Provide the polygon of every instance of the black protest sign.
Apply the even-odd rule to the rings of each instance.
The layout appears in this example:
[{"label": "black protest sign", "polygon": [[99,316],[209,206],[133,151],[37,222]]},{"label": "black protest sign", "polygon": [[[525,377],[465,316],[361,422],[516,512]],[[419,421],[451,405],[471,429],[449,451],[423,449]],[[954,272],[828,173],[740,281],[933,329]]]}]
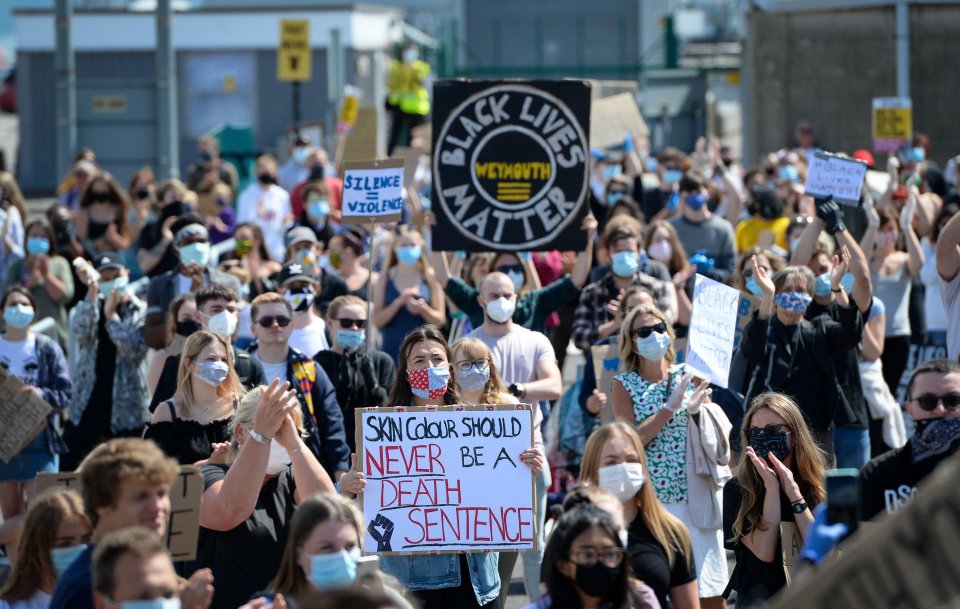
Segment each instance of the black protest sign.
[{"label": "black protest sign", "polygon": [[586,245],[586,236],[579,226],[587,211],[589,155],[590,85],[584,81],[485,81],[445,80],[434,84],[433,125],[433,170],[432,207],[437,219],[432,238],[434,250],[446,251],[507,251],[580,250]]}]

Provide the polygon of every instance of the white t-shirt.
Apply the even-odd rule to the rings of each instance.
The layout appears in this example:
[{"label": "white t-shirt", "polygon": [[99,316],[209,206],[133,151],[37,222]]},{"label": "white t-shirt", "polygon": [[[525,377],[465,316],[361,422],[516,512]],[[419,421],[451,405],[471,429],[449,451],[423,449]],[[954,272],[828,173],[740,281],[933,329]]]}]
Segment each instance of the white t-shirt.
[{"label": "white t-shirt", "polygon": [[238,199],[236,223],[254,222],[263,229],[265,245],[273,260],[284,261],[285,246],[284,239],[286,227],[285,218],[292,213],[289,195],[284,189],[272,183],[266,190],[262,189],[259,183],[253,183],[243,190]]},{"label": "white t-shirt", "polygon": [[556,362],[556,357],[551,343],[544,334],[514,324],[512,330],[502,337],[495,337],[488,334],[481,328],[474,329],[467,337],[480,339],[491,351],[492,358],[505,385],[509,386],[514,383],[526,383],[537,380],[536,366],[541,362],[549,361]]},{"label": "white t-shirt", "polygon": [[264,372],[265,383],[268,385],[278,378],[285,382],[287,379],[287,371],[288,363],[286,360],[279,363],[270,363],[266,362],[259,357],[259,352],[255,352],[254,356],[262,365]]},{"label": "white t-shirt", "polygon": [[941,296],[941,280],[937,270],[935,248],[930,242],[928,238],[924,238],[921,245],[925,260],[920,272],[920,278],[925,288],[924,307],[926,331],[946,331],[948,324],[947,316]]},{"label": "white t-shirt", "polygon": [[943,304],[947,313],[947,347],[949,359],[956,361],[960,352],[960,272],[951,281],[947,282],[941,278],[941,296]]},{"label": "white t-shirt", "polygon": [[36,336],[30,332],[25,339],[21,341],[11,342],[0,336],[0,365],[27,385],[36,386],[39,367],[36,351]]},{"label": "white t-shirt", "polygon": [[317,352],[330,349],[325,333],[325,323],[320,317],[314,317],[312,322],[307,326],[301,329],[294,329],[288,342],[291,347],[312,358]]}]

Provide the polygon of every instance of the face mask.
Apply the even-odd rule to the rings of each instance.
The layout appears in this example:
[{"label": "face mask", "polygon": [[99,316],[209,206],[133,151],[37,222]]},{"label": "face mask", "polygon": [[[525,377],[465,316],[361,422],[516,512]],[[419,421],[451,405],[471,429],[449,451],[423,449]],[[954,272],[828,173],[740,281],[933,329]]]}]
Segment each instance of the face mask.
[{"label": "face mask", "polygon": [[643,486],[645,479],[642,463],[620,463],[613,465],[602,467],[598,471],[600,487],[611,492],[622,502],[634,498]]},{"label": "face mask", "polygon": [[4,319],[6,323],[15,328],[21,329],[26,328],[30,325],[33,320],[35,314],[33,308],[27,305],[17,305],[7,307],[4,311]]},{"label": "face mask", "polygon": [[515,299],[510,299],[501,297],[488,303],[485,308],[488,315],[493,322],[500,324],[505,324],[512,316],[516,307],[516,303]]},{"label": "face mask", "polygon": [[221,361],[197,362],[195,374],[198,378],[213,387],[219,387],[228,376],[229,370],[227,363]]},{"label": "face mask", "polygon": [[775,295],[774,300],[778,307],[788,312],[797,313],[803,313],[812,301],[812,297],[807,293],[795,292],[783,292]]},{"label": "face mask", "polygon": [[785,180],[789,181],[794,182],[798,181],[799,175],[796,168],[792,165],[785,165],[780,168],[779,172],[779,176],[781,180]]},{"label": "face mask", "polygon": [[308,214],[318,222],[324,221],[328,216],[330,212],[330,206],[327,199],[314,199],[309,203],[308,210]]},{"label": "face mask", "polygon": [[916,433],[910,441],[913,463],[949,452],[960,437],[960,418],[948,416],[943,418],[929,419],[916,422]]},{"label": "face mask", "polygon": [[575,585],[588,596],[600,598],[608,598],[616,588],[622,572],[622,565],[612,568],[608,567],[599,560],[593,565],[588,567],[576,565]]},{"label": "face mask", "polygon": [[339,329],[336,333],[337,343],[346,350],[352,350],[365,343],[365,331],[347,330]]},{"label": "face mask", "polygon": [[333,553],[314,555],[310,555],[310,572],[307,578],[314,586],[321,590],[339,589],[349,587],[356,580],[357,561],[360,557],[360,551],[356,549],[350,552],[343,550]]},{"label": "face mask", "polygon": [[129,280],[127,275],[120,275],[111,281],[101,283],[98,287],[99,294],[105,298],[109,298],[115,290],[120,290],[122,295],[124,289],[128,286]]},{"label": "face mask", "polygon": [[701,193],[696,193],[692,194],[685,195],[684,201],[688,208],[694,211],[700,210],[706,203],[706,197]]},{"label": "face mask", "polygon": [[618,191],[607,192],[606,200],[607,206],[613,206],[625,197],[625,193]]},{"label": "face mask", "polygon": [[294,149],[292,157],[295,163],[302,165],[305,165],[309,157],[310,153],[310,149],[305,147],[299,147]]},{"label": "face mask", "polygon": [[271,174],[265,172],[261,173],[257,176],[259,182],[265,185],[273,183],[273,178]]},{"label": "face mask", "polygon": [[758,284],[755,277],[752,275],[745,281],[745,286],[748,291],[755,296],[762,297],[764,293],[762,289]]},{"label": "face mask", "polygon": [[240,300],[245,301],[249,301],[250,291],[250,284],[242,284],[240,290],[239,294]]},{"label": "face mask", "polygon": [[604,181],[609,181],[614,178],[622,174],[622,167],[617,164],[612,164],[608,165],[605,165],[603,171],[603,177]]},{"label": "face mask", "polygon": [[441,398],[446,394],[449,378],[449,367],[445,365],[435,367],[408,371],[408,380],[410,385],[411,391],[414,395],[423,399],[436,399]]},{"label": "face mask", "polygon": [[524,284],[524,276],[522,272],[512,271],[508,271],[507,274],[511,280],[514,286],[516,293],[520,291]]},{"label": "face mask", "polygon": [[402,56],[404,61],[409,63],[418,60],[419,56],[419,51],[415,49],[409,49],[403,51]]},{"label": "face mask", "polygon": [[632,277],[639,269],[639,258],[637,252],[625,251],[613,253],[612,260],[612,269],[615,275],[624,278]]},{"label": "face mask", "polygon": [[238,321],[236,314],[224,310],[208,318],[207,327],[208,330],[226,342],[230,341],[236,329]]},{"label": "face mask", "polygon": [[276,441],[272,439],[270,447],[270,451],[266,471],[267,476],[273,476],[277,475],[281,472],[291,463],[291,459],[286,449]]},{"label": "face mask", "polygon": [[303,291],[293,292],[288,290],[284,292],[284,298],[291,306],[295,312],[304,312],[308,310],[313,301],[314,296],[311,292],[301,289]]},{"label": "face mask", "polygon": [[179,598],[162,598],[160,599],[129,601],[120,603],[121,609],[181,609],[181,602]]},{"label": "face mask", "polygon": [[249,240],[238,240],[235,244],[235,251],[238,256],[244,256],[250,253],[253,249],[253,242]]},{"label": "face mask", "polygon": [[397,259],[403,264],[408,265],[413,265],[420,259],[422,252],[420,244],[411,246],[399,247],[396,251]]},{"label": "face mask", "polygon": [[669,263],[672,258],[673,252],[671,243],[665,239],[651,244],[649,251],[649,256],[656,260],[666,263]]},{"label": "face mask", "polygon": [[756,433],[752,435],[749,441],[749,445],[753,448],[757,455],[769,463],[768,454],[772,452],[776,458],[782,462],[786,458],[789,453],[789,446],[787,442],[787,432],[780,432],[778,433],[768,434]]},{"label": "face mask", "polygon": [[682,176],[682,171],[675,169],[665,169],[663,173],[663,181],[668,184],[673,184],[677,183],[681,180]]},{"label": "face mask", "polygon": [[665,333],[651,332],[651,334],[645,338],[637,338],[635,341],[639,355],[650,360],[660,360],[670,347],[671,341],[669,335]]},{"label": "face mask", "polygon": [[907,159],[909,163],[917,163],[921,162],[925,160],[925,149],[921,147],[914,147],[909,150],[908,154]]},{"label": "face mask", "polygon": [[790,252],[794,252],[796,249],[801,239],[792,237],[788,239],[788,243]]},{"label": "face mask", "polygon": [[342,258],[341,254],[336,252],[332,252],[328,257],[329,264],[333,269],[339,270],[341,266],[342,262]]},{"label": "face mask", "polygon": [[316,260],[312,248],[302,248],[294,252],[293,261],[305,266],[312,266]]},{"label": "face mask", "polygon": [[817,276],[814,293],[816,297],[825,297],[829,296],[831,292],[830,273],[828,272]]},{"label": "face mask", "polygon": [[846,272],[841,279],[841,286],[847,293],[851,292],[854,286],[855,282],[855,277],[850,272]]},{"label": "face mask", "polygon": [[210,244],[203,242],[194,243],[178,248],[178,251],[181,263],[185,266],[196,265],[204,268],[208,264],[210,251]]},{"label": "face mask", "polygon": [[58,579],[75,559],[88,547],[85,543],[71,547],[53,548],[51,554],[52,565]]},{"label": "face mask", "polygon": [[48,239],[41,237],[29,237],[26,246],[27,253],[33,255],[48,254],[50,250],[50,243]]},{"label": "face mask", "polygon": [[490,375],[489,367],[485,367],[481,369],[474,365],[469,369],[465,371],[461,370],[458,377],[461,387],[470,391],[477,391],[483,389],[486,385],[489,379]]},{"label": "face mask", "polygon": [[191,319],[178,321],[176,324],[176,332],[178,335],[186,337],[201,329],[200,323]]}]

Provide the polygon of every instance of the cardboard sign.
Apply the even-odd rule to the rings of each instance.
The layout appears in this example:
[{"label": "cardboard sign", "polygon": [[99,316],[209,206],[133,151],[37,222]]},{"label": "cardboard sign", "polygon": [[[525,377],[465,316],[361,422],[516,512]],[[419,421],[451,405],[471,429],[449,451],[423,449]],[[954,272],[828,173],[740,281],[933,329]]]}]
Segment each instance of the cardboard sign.
[{"label": "cardboard sign", "polygon": [[309,81],[312,76],[312,60],[309,39],[309,20],[303,19],[281,19],[280,24],[280,38],[277,56],[277,79],[283,81]]},{"label": "cardboard sign", "polygon": [[530,405],[502,406],[459,406],[392,408],[364,408],[356,410],[358,467],[362,468],[367,484],[360,498],[365,521],[365,548],[378,554],[400,554],[535,549],[537,544],[534,475],[519,459],[521,453],[533,445],[533,415]]},{"label": "cardboard sign", "polygon": [[582,81],[486,81],[446,80],[434,85],[432,200],[437,222],[433,234],[433,249],[440,251],[504,251],[583,250],[587,235],[579,228],[587,210],[589,156],[587,135],[590,121],[590,84]]},{"label": "cardboard sign", "polygon": [[803,547],[803,539],[795,522],[788,522],[780,521],[780,534],[782,554],[784,563],[788,576],[788,581],[792,581],[795,570],[799,562],[799,556]]},{"label": "cardboard sign", "polygon": [[821,151],[817,151],[809,156],[810,164],[805,185],[805,194],[820,197],[829,197],[841,202],[851,205],[858,205],[862,186],[867,167],[866,163],[855,159],[843,157]]},{"label": "cardboard sign", "polygon": [[404,164],[404,187],[408,189],[412,187],[417,169],[420,161],[421,154],[418,150],[408,147],[396,146],[393,151],[393,156],[403,160]]},{"label": "cardboard sign", "polygon": [[400,220],[403,208],[403,199],[402,192],[404,176],[404,161],[400,159],[387,159],[344,163],[343,193],[342,206],[343,222],[347,224],[361,224],[373,222],[395,222]]},{"label": "cardboard sign", "polygon": [[0,366],[0,421],[4,421],[0,428],[0,459],[7,463],[18,454],[46,428],[48,415],[52,412],[52,407],[33,391],[24,391],[24,383]]},{"label": "cardboard sign", "polygon": [[[199,532],[200,503],[204,488],[203,476],[195,466],[182,466],[180,473],[175,480],[170,490],[171,509],[166,531],[166,545],[174,561],[190,561],[195,559]],[[37,479],[37,490],[38,494],[56,486],[80,491],[80,477],[78,472],[64,472],[62,473],[40,473]]]},{"label": "cardboard sign", "polygon": [[594,368],[597,389],[606,395],[608,400],[600,415],[602,424],[613,421],[612,404],[612,388],[613,378],[619,370],[621,362],[618,345],[612,344],[610,345],[595,345],[591,347],[592,364]]},{"label": "cardboard sign", "polygon": [[897,152],[908,144],[912,138],[912,98],[885,97],[872,99],[872,126],[874,151],[884,153]]},{"label": "cardboard sign", "polygon": [[592,104],[590,115],[590,146],[594,148],[605,149],[623,144],[625,135],[629,134],[636,144],[649,135],[649,130],[641,114],[633,93],[626,92],[596,100]]},{"label": "cardboard sign", "polygon": [[692,310],[684,362],[701,377],[723,388],[727,388],[729,375],[741,293],[735,289],[701,275],[696,274]]},{"label": "cardboard sign", "polygon": [[814,571],[798,574],[792,586],[773,599],[768,606],[778,609],[861,609],[890,608],[933,609],[955,606],[955,599],[960,597],[960,579],[957,575],[956,549],[960,544],[960,458],[955,456],[942,463],[920,486],[917,498],[894,516],[883,518],[868,530],[864,528],[843,544],[840,556],[831,557]]},{"label": "cardboard sign", "polygon": [[760,299],[752,295],[741,292],[740,299],[737,310],[737,315],[733,346],[735,348],[739,347],[745,327],[753,317],[753,313],[759,307]]}]

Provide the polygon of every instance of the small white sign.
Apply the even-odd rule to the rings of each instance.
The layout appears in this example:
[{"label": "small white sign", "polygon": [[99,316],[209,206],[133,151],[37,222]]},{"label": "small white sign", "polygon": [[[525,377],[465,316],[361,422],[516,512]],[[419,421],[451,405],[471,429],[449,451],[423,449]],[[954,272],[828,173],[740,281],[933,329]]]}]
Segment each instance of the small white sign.
[{"label": "small white sign", "polygon": [[818,197],[826,197],[851,205],[858,205],[862,186],[867,167],[865,163],[855,159],[843,157],[820,151],[818,151],[808,157],[810,162],[805,187],[806,194]]},{"label": "small white sign", "polygon": [[372,161],[345,163],[344,172],[342,207],[343,222],[349,224],[357,224],[373,222],[394,222],[400,220],[403,207],[403,198],[402,194],[404,175],[404,159],[388,159],[381,161]]},{"label": "small white sign", "polygon": [[684,363],[698,375],[723,388],[727,388],[740,303],[740,291],[698,274],[696,275],[691,317]]}]

